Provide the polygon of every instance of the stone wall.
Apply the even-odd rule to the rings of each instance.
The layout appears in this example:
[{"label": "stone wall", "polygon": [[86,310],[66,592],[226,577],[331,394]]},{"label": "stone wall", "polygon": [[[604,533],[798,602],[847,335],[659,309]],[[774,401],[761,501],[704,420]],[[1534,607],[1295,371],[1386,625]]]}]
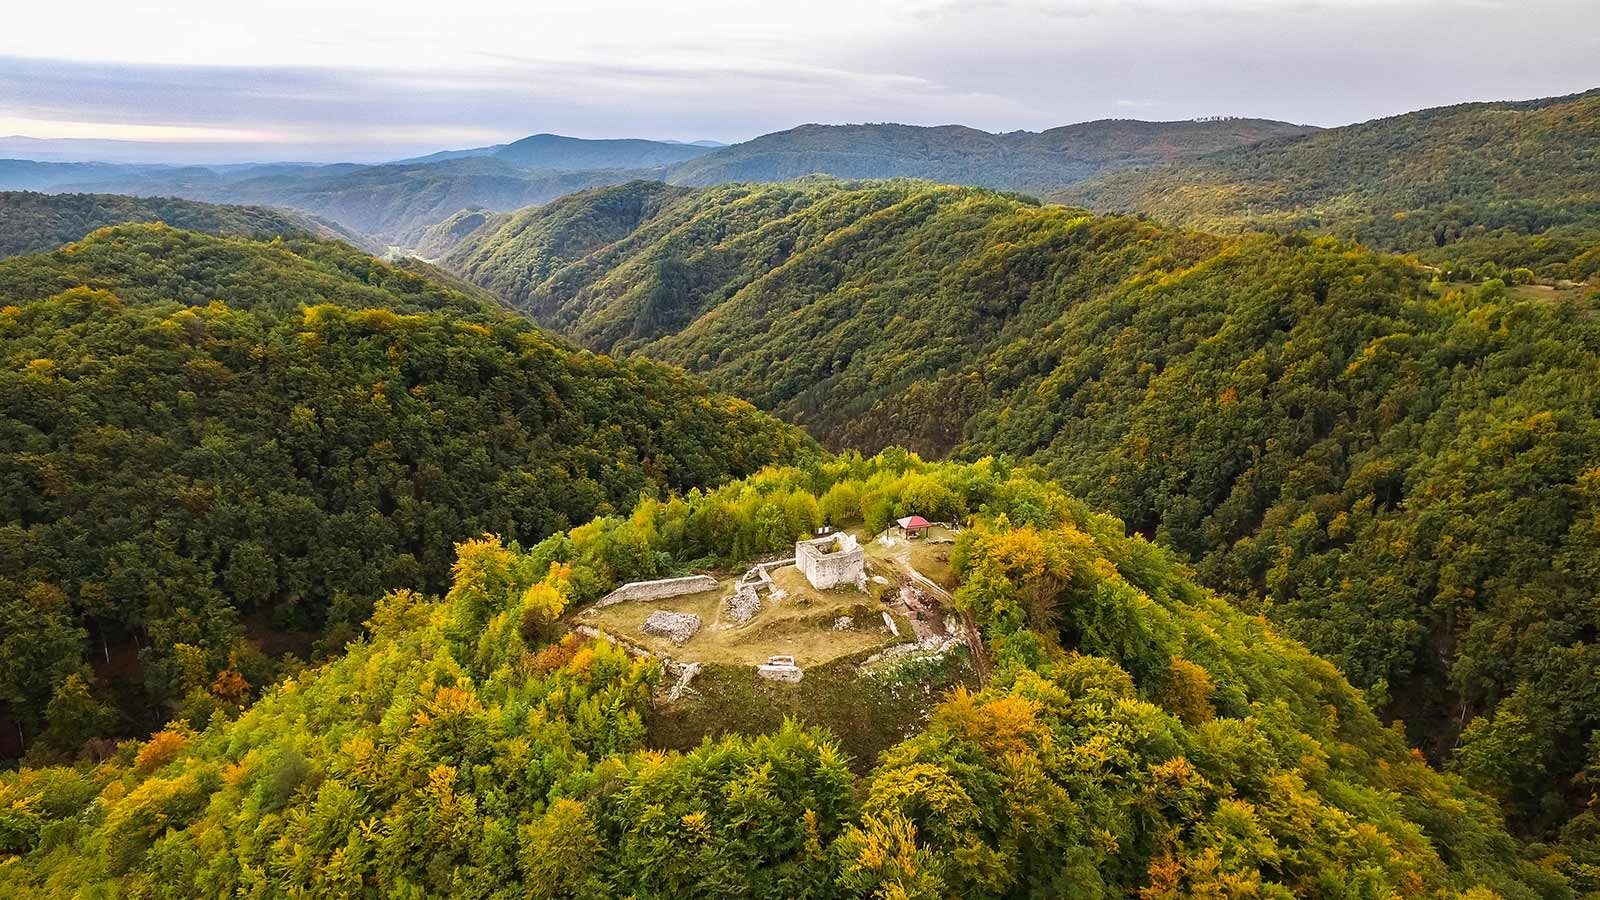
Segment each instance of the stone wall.
[{"label": "stone wall", "polygon": [[796,565],[816,589],[827,589],[842,584],[854,584],[864,576],[864,551],[850,534],[842,533],[815,539],[796,542]]},{"label": "stone wall", "polygon": [[801,681],[803,677],[803,670],[796,665],[793,657],[785,656],[775,656],[769,658],[768,663],[757,666],[757,675],[765,679],[794,683]]},{"label": "stone wall", "polygon": [[604,607],[627,601],[656,600],[717,589],[717,581],[708,575],[694,575],[685,577],[633,582],[622,585],[595,603],[596,608]]}]

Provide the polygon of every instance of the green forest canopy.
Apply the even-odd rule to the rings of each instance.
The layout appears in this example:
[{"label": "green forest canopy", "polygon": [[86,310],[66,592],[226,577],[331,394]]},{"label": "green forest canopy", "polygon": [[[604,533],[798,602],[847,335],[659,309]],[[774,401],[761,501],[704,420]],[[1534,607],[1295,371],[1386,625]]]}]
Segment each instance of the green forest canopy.
[{"label": "green forest canopy", "polygon": [[82,169],[76,177],[50,185],[47,189],[149,196],[177,196],[211,203],[262,204],[301,210],[353,230],[378,247],[413,244],[428,227],[464,208],[484,206],[505,210],[545,202],[579,189],[663,173],[661,168],[648,169],[567,171],[533,170],[492,156],[465,156],[430,162],[363,166],[348,164],[317,166],[281,165],[245,166],[236,168],[103,166],[96,164],[58,164]]},{"label": "green forest canopy", "polygon": [[[1052,487],[994,460],[929,466],[902,452],[769,470],[745,481],[637,506],[628,518],[606,517],[523,549],[488,538],[462,544],[443,600],[400,589],[386,595],[344,657],[281,682],[240,713],[174,723],[147,741],[123,743],[105,761],[0,774],[0,887],[17,900],[70,896],[603,898],[754,897],[784,898],[1277,897],[1562,898],[1595,885],[1582,857],[1528,860],[1500,827],[1494,802],[1430,767],[1375,716],[1332,666],[1187,579],[1167,554]],[[974,520],[954,550],[959,602],[980,623],[997,666],[987,689],[950,695],[919,734],[885,753],[859,784],[830,736],[796,721],[771,735],[722,737],[688,753],[654,751],[643,743],[659,668],[602,642],[552,638],[557,615],[621,580],[782,547],[826,513],[840,523],[935,507]]]},{"label": "green forest canopy", "polygon": [[1466,274],[1481,270],[1526,268],[1543,277],[1584,281],[1600,270],[1600,88],[1583,94],[1518,102],[1471,103],[1421,111],[1223,151],[1197,159],[1111,174],[1054,191],[1052,198],[1101,210],[1145,213],[1167,222],[1209,230],[1306,229],[1356,239],[1376,248],[1417,254],[1431,263]]},{"label": "green forest canopy", "polygon": [[0,192],[0,257],[47,251],[78,240],[102,227],[139,222],[161,222],[176,228],[205,233],[267,240],[281,236],[310,236],[343,240],[353,245],[369,249],[358,235],[315,217],[290,210],[243,206],[223,206],[171,198],[145,198],[103,194],[46,194],[22,191]]},{"label": "green forest canopy", "polygon": [[806,124],[721,148],[673,166],[662,179],[674,184],[702,186],[730,183],[785,181],[816,174],[845,178],[919,178],[947,183],[1043,193],[1103,173],[1163,161],[1180,160],[1273,138],[1308,133],[1316,128],[1250,117],[1165,122],[1113,119],[1077,123],[1037,132],[1019,131],[992,133],[957,125],[928,127],[888,123],[835,125]]},{"label": "green forest canopy", "polygon": [[1441,282],[1418,265],[1330,239],[1266,235],[1220,237],[1045,205],[993,192],[908,181],[857,183],[824,180],[773,186],[731,186],[694,192],[643,181],[488,220],[443,262],[586,346],[674,361],[808,429],[830,447],[904,446],[968,459],[999,452],[1038,463],[1075,493],[1191,558],[1202,581],[1237,596],[1337,663],[1439,758],[1451,757],[1501,794],[1525,830],[1552,834],[1588,794],[1577,785],[1600,714],[1595,526],[1600,517],[1600,427],[1596,421],[1600,335],[1589,297],[1556,302],[1492,280],[1477,287]]},{"label": "green forest canopy", "polygon": [[[714,394],[679,370],[644,360],[620,362],[568,348],[518,316],[335,244],[303,239],[257,242],[204,236],[156,224],[109,228],[54,253],[0,261],[0,667],[0,696],[31,742],[45,729],[41,748],[74,749],[87,737],[147,730],[192,699],[208,709],[216,678],[234,702],[272,678],[273,664],[245,636],[266,641],[269,652],[337,649],[370,613],[373,599],[389,587],[439,592],[447,586],[453,543],[488,531],[528,543],[664,491],[709,485],[806,452],[811,441],[739,400]],[[74,711],[76,699],[113,706]]]},{"label": "green forest canopy", "polygon": [[1040,132],[991,133],[955,126],[931,128],[891,124],[835,126],[805,125],[718,149],[640,140],[584,140],[541,133],[503,146],[452,151],[381,165],[266,165],[217,168],[131,166],[0,161],[0,187],[177,196],[216,203],[249,203],[291,207],[333,220],[379,243],[415,248],[428,257],[427,228],[463,209],[512,210],[587,188],[645,178],[700,185],[733,181],[778,181],[818,173],[847,177],[909,176],[1002,188],[1047,191],[1107,170],[1183,158],[1276,136],[1306,132],[1307,127],[1256,119],[1169,122],[1110,120],[1077,124]]}]

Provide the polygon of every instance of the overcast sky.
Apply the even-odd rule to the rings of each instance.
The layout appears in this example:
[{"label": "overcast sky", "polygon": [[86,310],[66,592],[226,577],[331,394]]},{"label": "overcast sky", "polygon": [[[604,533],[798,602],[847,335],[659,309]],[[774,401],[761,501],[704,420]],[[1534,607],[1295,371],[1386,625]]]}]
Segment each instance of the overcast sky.
[{"label": "overcast sky", "polygon": [[733,141],[807,122],[961,123],[993,131],[1042,128],[1104,117],[1161,119],[1244,114],[1329,126],[1463,100],[1544,97],[1600,86],[1600,3],[1595,0],[950,0],[698,0],[694,2],[399,0],[384,7],[347,0],[295,0],[249,5],[208,0],[21,0],[0,27],[0,135],[179,142],[214,159],[379,159],[504,141],[540,131],[581,136]]}]

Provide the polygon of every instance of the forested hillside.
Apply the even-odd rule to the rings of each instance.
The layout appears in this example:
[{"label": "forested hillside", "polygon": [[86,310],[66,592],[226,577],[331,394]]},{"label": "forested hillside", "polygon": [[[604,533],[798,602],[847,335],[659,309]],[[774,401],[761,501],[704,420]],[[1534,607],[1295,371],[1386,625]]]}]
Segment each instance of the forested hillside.
[{"label": "forested hillside", "polygon": [[[993,462],[929,466],[899,453],[770,470],[744,482],[638,507],[519,550],[488,538],[462,544],[443,600],[397,589],[375,604],[363,637],[340,659],[283,681],[236,715],[187,716],[144,742],[126,742],[101,763],[0,775],[0,883],[7,897],[455,896],[485,898],[756,898],[1313,897],[1561,898],[1594,886],[1579,858],[1526,859],[1500,826],[1494,804],[1456,777],[1436,773],[1380,722],[1332,666],[1189,581],[1166,554],[1052,487]],[[558,615],[621,580],[782,547],[828,514],[843,525],[882,508],[975,517],[953,552],[960,605],[976,617],[996,666],[985,690],[950,694],[919,734],[885,753],[858,783],[830,735],[795,722],[770,735],[729,735],[685,754],[651,749],[646,740],[660,668],[608,644],[554,638]]]},{"label": "forested hillside", "polygon": [[117,177],[127,177],[160,170],[164,167],[106,163],[52,162],[7,158],[0,160],[0,188],[13,191],[54,191],[71,184]]},{"label": "forested hillside", "polygon": [[450,252],[465,238],[488,222],[490,218],[505,215],[482,207],[464,209],[441,221],[428,227],[409,249],[414,258],[429,260],[437,260]]},{"label": "forested hillside", "polygon": [[664,491],[709,485],[803,453],[810,441],[741,401],[713,394],[681,371],[648,361],[617,362],[570,349],[515,315],[335,244],[299,239],[258,243],[141,224],[102,230],[60,251],[0,262],[0,650],[0,695],[16,727],[36,751],[74,749],[86,738],[148,730],[176,710],[201,722],[218,703],[237,703],[272,677],[275,653],[335,651],[371,612],[371,601],[388,588],[444,589],[455,542],[488,532],[528,543]]},{"label": "forested hillside", "polygon": [[635,232],[663,211],[663,206],[693,195],[693,190],[642,179],[617,188],[601,188],[570,195],[546,205],[497,214],[484,211],[465,211],[428,230],[423,245],[438,252],[438,263],[544,319],[551,318],[548,304],[532,296],[558,268],[625,239],[637,239]]},{"label": "forested hillside", "polygon": [[504,145],[441,153],[385,165],[174,167],[0,161],[0,187],[123,193],[140,196],[175,196],[210,202],[284,205],[324,217],[381,243],[413,248],[430,258],[443,251],[424,232],[464,209],[509,211],[588,188],[650,177],[692,186],[737,181],[779,181],[816,173],[847,177],[923,177],[954,183],[1043,192],[1109,170],[1192,156],[1308,129],[1266,120],[1232,119],[1200,122],[1100,121],[1049,130],[995,134],[954,126],[927,128],[899,125],[805,126],[721,149],[643,140],[584,140],[541,133]]},{"label": "forested hillside", "polygon": [[80,239],[95,230],[113,225],[143,222],[161,222],[176,228],[212,234],[261,239],[296,235],[340,239],[360,248],[365,240],[354,233],[317,218],[289,210],[239,206],[221,206],[169,198],[137,198],[117,195],[65,194],[53,195],[29,192],[0,192],[0,258],[49,250]]},{"label": "forested hillside", "polygon": [[252,168],[222,171],[197,168],[144,172],[76,183],[74,189],[127,193],[141,196],[172,195],[213,202],[265,204],[286,206],[323,216],[380,241],[405,247],[415,242],[428,227],[461,210],[480,206],[507,210],[545,201],[591,186],[617,183],[639,175],[638,170],[532,171],[495,158],[470,157],[425,164],[367,166],[277,167],[258,173]]},{"label": "forested hillside", "polygon": [[738,182],[775,182],[821,173],[844,178],[923,178],[939,182],[1033,192],[1048,191],[1107,171],[1177,159],[1312,130],[1307,127],[1261,119],[1229,119],[1210,121],[1152,122],[1133,120],[1103,120],[1060,127],[1036,133],[1023,131],[995,134],[961,126],[924,127],[895,124],[825,125],[810,124],[760,137],[709,153],[673,167],[666,179],[672,183],[699,186]]},{"label": "forested hillside", "polygon": [[1357,239],[1376,248],[1415,253],[1436,264],[1470,271],[1489,262],[1502,269],[1525,267],[1544,277],[1586,280],[1600,271],[1600,91],[1522,102],[1476,103],[1426,110],[1227,151],[1194,160],[1114,174],[1055,192],[1055,199],[1111,211],[1143,212],[1168,222],[1211,230],[1266,229],[1309,229]]},{"label": "forested hillside", "polygon": [[970,409],[959,393],[933,400],[925,394],[928,382],[1015,340],[1028,340],[1077,300],[1164,263],[1179,269],[1216,253],[1223,239],[1163,230],[1128,219],[1097,218],[988,191],[911,181],[847,182],[819,179],[773,186],[738,185],[695,191],[648,182],[584,192],[541,207],[488,218],[440,263],[501,295],[542,322],[594,349],[619,353],[638,350],[692,367],[757,403],[807,427],[827,444],[875,449],[893,442],[940,455],[958,445]]},{"label": "forested hillside", "polygon": [[828,181],[767,187],[733,186],[691,193],[643,183],[585,194],[484,225],[446,261],[589,347],[672,360],[808,429],[830,446],[875,449],[891,443],[969,458],[996,452],[1036,462],[1078,494],[1189,556],[1204,582],[1235,594],[1335,661],[1431,750],[1504,798],[1525,830],[1551,834],[1590,795],[1576,778],[1600,758],[1587,737],[1599,723],[1595,547],[1600,327],[1590,298],[1555,302],[1501,285],[1454,286],[1409,263],[1326,239],[1261,235],[1229,239],[1031,203],[986,191],[910,182],[855,184]]}]

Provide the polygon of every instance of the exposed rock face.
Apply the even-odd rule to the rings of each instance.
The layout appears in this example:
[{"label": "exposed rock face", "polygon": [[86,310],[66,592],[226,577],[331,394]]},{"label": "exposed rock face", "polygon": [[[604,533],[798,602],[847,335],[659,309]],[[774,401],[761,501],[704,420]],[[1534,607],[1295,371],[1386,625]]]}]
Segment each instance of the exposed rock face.
[{"label": "exposed rock face", "polygon": [[852,616],[840,616],[835,621],[833,625],[834,630],[851,630],[854,626],[854,622]]},{"label": "exposed rock face", "polygon": [[913,643],[903,643],[894,645],[869,657],[860,664],[859,671],[870,677],[878,673],[886,671],[898,663],[914,658],[932,661],[941,659],[961,646],[963,642],[960,638],[953,636],[935,636]]},{"label": "exposed rock face", "polygon": [[642,631],[649,635],[668,638],[676,644],[683,644],[695,635],[701,627],[701,620],[696,614],[663,610],[652,613],[642,625]]}]

